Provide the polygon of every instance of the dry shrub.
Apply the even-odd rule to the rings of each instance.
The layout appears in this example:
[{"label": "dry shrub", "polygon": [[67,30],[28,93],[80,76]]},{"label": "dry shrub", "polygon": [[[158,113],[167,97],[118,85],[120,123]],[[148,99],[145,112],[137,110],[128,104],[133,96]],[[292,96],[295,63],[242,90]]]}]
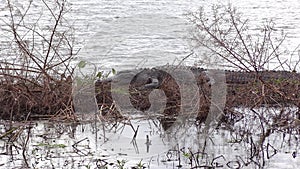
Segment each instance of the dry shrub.
[{"label": "dry shrub", "polygon": [[[201,49],[204,53],[202,58],[203,62],[215,61],[217,64],[226,68],[232,68],[239,72],[226,72],[228,89],[227,106],[231,107],[243,105],[249,107],[254,107],[261,106],[266,104],[286,106],[291,105],[299,107],[299,74],[295,72],[300,61],[291,62],[282,55],[285,50],[282,45],[287,36],[276,28],[273,21],[266,21],[264,25],[255,27],[251,25],[249,20],[242,18],[242,14],[235,8],[230,5],[226,6],[213,5],[210,12],[201,7],[197,12],[192,12],[187,15],[190,22],[195,26],[191,34],[191,41],[195,49]],[[271,66],[275,70],[268,70]]]},{"label": "dry shrub", "polygon": [[[280,30],[276,28],[273,20],[265,21],[264,25],[255,27],[251,25],[249,20],[242,18],[242,13],[230,5],[226,6],[213,5],[211,12],[202,7],[197,12],[192,12],[187,15],[194,28],[191,34],[191,41],[195,50],[199,49],[202,55],[200,63],[209,64],[207,65],[217,64],[221,67],[229,68],[239,71],[233,72],[226,72],[227,93],[226,110],[231,114],[237,111],[245,117],[245,122],[239,126],[234,131],[236,135],[242,138],[247,138],[249,147],[250,157],[244,160],[258,165],[261,169],[265,164],[265,161],[268,157],[268,147],[272,146],[267,138],[274,133],[298,137],[300,130],[300,100],[299,96],[300,90],[300,75],[298,72],[299,56],[292,58],[298,49],[293,49],[290,58],[283,56],[287,50],[283,48],[283,43],[287,36]],[[259,135],[258,139],[253,135]],[[245,108],[244,111],[240,109],[241,107]],[[243,133],[250,133],[246,135]]]},{"label": "dry shrub", "polygon": [[[76,52],[74,52],[74,41],[72,27],[67,22],[64,17],[68,10],[68,3],[64,0],[48,1],[44,0],[38,1],[24,1],[22,8],[12,1],[8,0],[6,10],[10,13],[7,17],[1,20],[1,26],[5,28],[5,37],[1,44],[4,50],[2,50],[2,57],[0,63],[0,92],[1,96],[0,103],[0,119],[21,120],[32,118],[51,117],[59,114],[68,117],[73,114],[72,101],[72,78],[73,70],[69,64]],[[36,9],[47,9],[36,16]]]},{"label": "dry shrub", "polygon": [[[200,59],[200,63],[207,65],[212,65],[216,64],[228,68],[232,68],[245,71],[260,71],[272,69],[282,69],[291,71],[295,71],[299,63],[299,57],[295,56],[298,60],[282,56],[292,49],[286,49],[283,44],[287,36],[282,29],[277,29],[274,21],[270,19],[266,19],[263,25],[257,25],[247,19],[243,19],[243,14],[231,5],[226,6],[220,5],[213,5],[212,8],[207,8],[201,7],[198,11],[187,14],[188,20],[193,24],[194,28],[191,32],[191,45],[195,50],[199,49]],[[293,57],[299,46],[288,53]]]}]

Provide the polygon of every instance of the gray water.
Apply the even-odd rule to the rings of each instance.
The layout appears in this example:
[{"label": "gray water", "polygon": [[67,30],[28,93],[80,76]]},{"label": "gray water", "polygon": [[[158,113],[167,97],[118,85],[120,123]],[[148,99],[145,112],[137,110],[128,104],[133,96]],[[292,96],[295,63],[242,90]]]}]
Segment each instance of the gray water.
[{"label": "gray water", "polygon": [[[18,123],[8,124],[10,123],[0,122],[0,134],[4,137],[0,139],[0,168],[24,168],[27,163],[30,168],[111,168],[118,168],[117,160],[126,160],[125,167],[128,168],[135,166],[141,161],[146,168],[159,169],[166,169],[164,168],[176,169],[178,165],[182,165],[182,168],[190,168],[189,158],[191,153],[199,154],[197,165],[193,159],[193,166],[203,166],[221,168],[242,168],[251,169],[256,168],[281,169],[296,169],[300,166],[299,153],[299,134],[296,134],[297,129],[293,130],[289,133],[281,132],[282,128],[278,128],[267,139],[263,149],[265,157],[259,156],[252,156],[251,152],[257,143],[261,135],[261,128],[259,119],[250,111],[240,110],[248,116],[232,126],[232,130],[224,129],[213,130],[207,136],[202,128],[191,122],[186,121],[179,125],[173,126],[169,131],[164,131],[161,127],[158,120],[150,119],[146,120],[142,118],[120,122],[103,122],[97,120],[88,122],[70,123],[65,123],[58,121],[47,121],[31,122],[26,124]],[[134,132],[133,127],[136,131],[140,125],[136,138],[133,139]],[[262,168],[262,157],[267,161]],[[11,130],[16,129],[16,131],[8,134],[9,129]],[[248,135],[243,132],[250,132]],[[253,142],[251,144],[250,137]]]},{"label": "gray water", "polygon": [[[161,0],[155,1],[94,1],[92,0],[83,2],[77,1],[72,1],[72,11],[75,22],[75,26],[79,32],[79,39],[84,40],[82,44],[83,48],[79,55],[80,59],[86,59],[96,64],[100,68],[115,68],[119,70],[143,67],[149,67],[168,64],[176,64],[186,56],[194,51],[187,41],[189,25],[184,14],[192,11],[196,11],[201,5],[210,10],[212,5],[225,5],[229,2],[241,12],[243,19],[248,19],[254,30],[258,26],[262,27],[266,23],[266,19],[274,21],[277,29],[274,36],[279,36],[283,30],[287,35],[285,43],[281,46],[286,50],[283,54],[288,59],[291,53],[300,43],[300,28],[299,24],[300,10],[300,2],[296,0],[278,1],[265,0],[261,1],[250,0],[246,1],[233,0],[229,1],[182,0],[176,1]],[[202,56],[202,53],[196,53],[186,60],[186,64],[192,65],[197,63]],[[291,60],[297,60],[299,57],[297,51]]]},{"label": "gray water", "polygon": [[[281,45],[283,61],[291,59],[293,63],[299,59],[298,50],[294,51],[300,43],[300,28],[299,24],[300,14],[300,2],[296,0],[274,1],[269,0],[257,1],[253,0],[243,1],[236,0],[226,1],[214,0],[210,1],[202,0],[180,0],[176,1],[168,0],[157,0],[153,1],[135,0],[103,0],[99,1],[93,0],[82,1],[78,0],[71,0],[67,7],[70,11],[64,15],[65,22],[74,28],[70,30],[74,35],[74,40],[75,49],[80,51],[77,56],[76,63],[82,60],[87,60],[94,64],[99,69],[108,69],[113,68],[120,70],[180,63],[183,58],[194,52],[183,64],[194,65],[201,65],[199,60],[204,59],[203,53],[203,49],[194,49],[190,44],[189,37],[189,31],[192,25],[187,21],[185,13],[194,12],[201,6],[209,11],[213,5],[226,5],[230,2],[242,15],[242,19],[248,19],[250,27],[254,30],[266,24],[266,20],[272,20],[275,24],[274,37],[280,36],[283,30],[287,35],[285,42]],[[7,6],[4,0],[0,0],[0,14],[1,36],[0,40],[4,44],[12,39],[6,33],[7,26],[3,26],[9,22]],[[24,21],[34,24],[42,14],[46,16],[51,14],[46,9],[40,1],[33,1],[32,7]],[[14,52],[10,51],[9,46],[2,45],[0,49],[2,55],[1,60],[14,56]],[[25,12],[29,1],[17,1],[12,1],[18,9],[16,15],[20,12]],[[51,21],[47,20],[47,17],[42,17],[39,22],[43,24],[43,30],[51,29]],[[27,41],[31,41],[32,37],[28,37]]]}]

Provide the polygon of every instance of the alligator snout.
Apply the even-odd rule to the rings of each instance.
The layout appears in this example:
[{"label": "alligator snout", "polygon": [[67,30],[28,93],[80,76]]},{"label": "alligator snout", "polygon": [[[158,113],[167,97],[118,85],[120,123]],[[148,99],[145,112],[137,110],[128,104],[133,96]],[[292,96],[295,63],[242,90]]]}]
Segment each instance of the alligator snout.
[{"label": "alligator snout", "polygon": [[156,78],[149,78],[146,84],[140,87],[138,87],[139,90],[152,89],[158,89],[160,87],[159,80]]}]

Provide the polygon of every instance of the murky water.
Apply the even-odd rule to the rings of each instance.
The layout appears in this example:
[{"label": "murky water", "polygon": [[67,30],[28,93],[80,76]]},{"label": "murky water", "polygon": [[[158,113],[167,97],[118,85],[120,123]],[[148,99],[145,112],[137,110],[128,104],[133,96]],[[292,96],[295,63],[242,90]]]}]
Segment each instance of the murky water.
[{"label": "murky water", "polygon": [[[300,165],[299,154],[299,125],[293,127],[292,124],[286,126],[278,127],[273,126],[274,131],[267,136],[261,148],[259,143],[266,130],[261,127],[271,127],[262,121],[252,111],[240,109],[246,117],[236,118],[234,124],[225,123],[217,129],[207,131],[204,125],[197,124],[191,119],[186,119],[166,130],[161,127],[163,122],[153,118],[137,118],[132,120],[101,122],[96,115],[94,120],[88,122],[72,123],[47,121],[33,122],[25,124],[19,123],[10,124],[5,122],[0,123],[1,134],[0,147],[0,156],[1,158],[0,167],[7,168],[23,168],[27,166],[34,168],[117,168],[121,166],[120,162],[124,159],[124,167],[137,167],[138,162],[147,168],[189,168],[199,166],[205,167],[228,168],[260,168],[263,164],[265,168],[296,168]],[[272,113],[277,112],[256,109],[255,111],[261,115],[265,112]],[[267,120],[275,120],[270,116],[267,115],[263,117]],[[293,109],[286,109],[290,114],[294,113]],[[286,118],[292,118],[292,116]]]},{"label": "murky water", "polygon": [[[226,5],[229,1],[199,1],[195,0],[185,1],[169,1],[163,0],[161,1],[105,1],[71,2],[74,6],[72,12],[77,14],[75,25],[81,28],[79,37],[85,41],[84,47],[79,56],[82,58],[86,58],[96,64],[100,67],[105,68],[113,67],[121,70],[136,67],[149,67],[168,64],[177,63],[186,56],[191,53],[192,49],[189,45],[186,38],[188,35],[188,25],[184,14],[197,10],[199,6],[203,6],[209,10],[213,4],[220,5]],[[274,36],[280,35],[283,29],[287,35],[287,40],[282,46],[291,51],[293,51],[300,43],[299,33],[300,28],[298,22],[300,13],[299,8],[300,4],[297,0],[279,1],[268,1],[270,0],[258,1],[251,0],[245,1],[231,0],[230,3],[243,13],[243,18],[248,19],[253,29],[266,23],[266,19],[272,20],[277,24]],[[201,59],[201,54],[195,55],[186,60],[187,64],[193,64],[195,60]],[[295,55],[293,59],[298,59],[298,55]],[[286,58],[290,56],[287,52]]]},{"label": "murky water", "polygon": [[[148,67],[176,63],[191,53],[192,49],[187,38],[189,28],[185,14],[191,11],[195,11],[201,6],[210,9],[213,4],[218,5],[227,5],[229,2],[241,12],[243,13],[243,19],[248,19],[253,29],[266,23],[264,19],[273,20],[276,25],[276,30],[274,36],[280,35],[283,30],[287,35],[283,48],[291,52],[284,51],[283,55],[289,57],[291,53],[300,43],[299,37],[300,27],[298,23],[300,12],[300,4],[297,0],[275,1],[266,0],[260,1],[251,0],[245,1],[234,0],[228,1],[182,0],[176,1],[165,0],[153,1],[126,0],[124,1],[115,0],[109,1],[103,0],[99,1],[91,0],[86,1],[72,0],[67,7],[71,9],[65,16],[68,23],[74,27],[75,39],[77,44],[76,49],[82,48],[78,56],[78,60],[86,59],[96,64],[97,67],[104,69],[113,67],[118,70],[139,67]],[[34,24],[41,14],[47,15],[47,11],[39,1],[34,1],[32,7],[33,7],[29,12],[30,17],[25,21]],[[1,29],[3,31],[1,41],[6,42],[9,38],[5,32],[7,28],[4,25],[9,22],[8,18],[9,14],[4,0],[2,0],[0,5]],[[20,12],[25,12],[29,1],[14,1]],[[187,64],[194,64],[202,55],[196,53],[186,60]],[[6,55],[10,54],[6,46],[2,46],[0,51]],[[41,21],[50,26],[46,18],[41,18]],[[298,51],[292,58],[294,61],[298,59]]]}]

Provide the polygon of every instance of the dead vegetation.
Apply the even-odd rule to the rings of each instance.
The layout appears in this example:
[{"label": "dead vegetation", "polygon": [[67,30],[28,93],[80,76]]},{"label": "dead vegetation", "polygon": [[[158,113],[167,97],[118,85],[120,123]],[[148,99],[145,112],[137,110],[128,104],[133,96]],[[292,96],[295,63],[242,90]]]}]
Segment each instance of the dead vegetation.
[{"label": "dead vegetation", "polygon": [[[216,64],[239,71],[237,74],[241,74],[242,79],[235,79],[243,83],[228,82],[226,106],[228,112],[226,115],[234,122],[244,121],[244,123],[238,125],[238,129],[233,129],[236,137],[246,139],[249,146],[250,158],[243,160],[255,164],[259,167],[265,166],[266,160],[270,158],[268,148],[273,145],[268,139],[273,133],[281,133],[290,137],[299,137],[300,129],[300,100],[299,95],[300,91],[299,74],[299,56],[295,55],[299,49],[292,49],[289,56],[283,56],[287,49],[283,49],[283,44],[287,36],[283,31],[275,28],[276,24],[271,20],[266,20],[264,25],[256,27],[250,24],[249,20],[243,19],[242,14],[235,8],[230,5],[226,6],[213,5],[210,11],[202,8],[195,12],[190,13],[186,16],[194,26],[191,36],[191,41],[195,49],[206,51],[201,53],[201,63],[206,64]],[[258,138],[252,135],[258,131],[259,134]],[[253,79],[251,81],[246,80],[248,75]]]},{"label": "dead vegetation", "polygon": [[[1,18],[3,38],[0,65],[0,93],[1,97],[0,102],[0,118],[10,120],[25,120],[35,118],[50,118],[54,115],[59,115],[68,118],[73,117],[72,98],[71,92],[72,90],[72,78],[73,70],[70,65],[70,62],[76,53],[74,50],[74,42],[72,26],[68,24],[64,17],[68,10],[68,3],[64,0],[57,0],[51,3],[45,0],[37,2],[29,1],[23,3],[21,8],[15,1],[7,0],[7,5],[6,9],[9,14],[5,18]],[[31,17],[37,4],[42,6],[45,10],[37,16]]]}]

